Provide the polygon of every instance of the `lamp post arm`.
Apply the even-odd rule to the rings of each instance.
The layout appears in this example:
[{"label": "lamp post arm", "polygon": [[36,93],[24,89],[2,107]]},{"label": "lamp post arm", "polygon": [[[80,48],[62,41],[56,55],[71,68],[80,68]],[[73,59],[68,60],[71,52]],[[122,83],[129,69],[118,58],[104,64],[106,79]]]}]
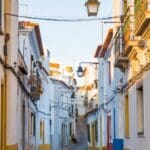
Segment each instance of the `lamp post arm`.
[{"label": "lamp post arm", "polygon": [[81,66],[81,64],[100,64],[97,62],[81,62],[80,61],[79,66]]}]

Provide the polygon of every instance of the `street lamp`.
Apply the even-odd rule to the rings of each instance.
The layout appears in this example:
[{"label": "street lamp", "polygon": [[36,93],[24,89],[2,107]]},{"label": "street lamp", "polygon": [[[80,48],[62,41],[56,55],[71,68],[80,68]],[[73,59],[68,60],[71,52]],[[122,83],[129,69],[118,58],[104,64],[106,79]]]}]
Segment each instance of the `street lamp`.
[{"label": "street lamp", "polygon": [[77,70],[77,73],[78,77],[83,77],[84,75],[84,70],[81,65],[82,64],[93,64],[98,65],[98,62],[80,62],[79,66]]},{"label": "street lamp", "polygon": [[98,0],[88,0],[85,4],[85,5],[87,8],[88,16],[97,16],[98,11],[100,3]]},{"label": "street lamp", "polygon": [[77,73],[78,77],[83,77],[84,71],[82,67],[80,65],[77,70]]}]

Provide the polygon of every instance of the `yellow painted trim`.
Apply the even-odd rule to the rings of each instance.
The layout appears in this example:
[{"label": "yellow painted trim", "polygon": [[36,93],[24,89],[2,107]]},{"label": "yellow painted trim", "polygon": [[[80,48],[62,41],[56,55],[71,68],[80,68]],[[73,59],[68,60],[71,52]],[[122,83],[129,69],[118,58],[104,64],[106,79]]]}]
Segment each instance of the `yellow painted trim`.
[{"label": "yellow painted trim", "polygon": [[[1,150],[5,150],[6,142],[6,80],[1,80],[1,85],[0,86],[3,86],[3,91],[2,90],[1,88],[1,93],[2,91],[3,93],[1,101],[1,113],[2,111],[1,116],[1,148],[0,146]],[[6,79],[6,75],[5,73],[5,77]]]},{"label": "yellow painted trim", "polygon": [[80,118],[84,118],[86,116],[78,114],[79,119]]},{"label": "yellow painted trim", "polygon": [[106,150],[106,147],[96,147],[90,146],[89,145],[88,150],[98,150],[103,149],[101,150]]},{"label": "yellow painted trim", "polygon": [[38,146],[38,150],[51,150],[51,145],[49,144],[42,144]]},{"label": "yellow painted trim", "polygon": [[102,150],[107,150],[107,148],[108,147],[104,146],[103,145]]},{"label": "yellow painted trim", "polygon": [[91,142],[94,148],[95,146],[96,148],[95,143],[96,145],[95,140],[95,126],[94,121],[91,125],[92,134],[91,132],[92,137]]},{"label": "yellow painted trim", "polygon": [[6,146],[6,150],[18,150],[18,144],[14,144],[12,145],[8,145]]}]

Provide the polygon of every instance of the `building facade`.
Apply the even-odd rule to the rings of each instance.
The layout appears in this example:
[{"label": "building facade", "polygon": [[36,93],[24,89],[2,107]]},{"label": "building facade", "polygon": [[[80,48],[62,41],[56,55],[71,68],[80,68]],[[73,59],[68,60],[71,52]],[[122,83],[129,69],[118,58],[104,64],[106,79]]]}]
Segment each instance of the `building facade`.
[{"label": "building facade", "polygon": [[74,118],[75,120],[74,113],[74,98],[72,95],[74,91],[74,89],[70,86],[69,86],[64,82],[60,80],[52,78],[51,79],[51,111],[52,129],[52,149],[56,149],[61,150],[70,144],[71,144],[71,138],[72,134],[74,134],[75,129]]},{"label": "building facade", "polygon": [[98,107],[100,122],[100,130],[98,131],[100,134],[99,139],[101,147],[108,150],[115,149],[138,150],[142,149],[147,150],[149,149],[149,134],[148,127],[149,123],[148,112],[149,103],[148,98],[148,91],[147,91],[149,83],[149,57],[150,39],[149,35],[150,30],[149,28],[150,20],[149,13],[150,3],[148,0],[142,1],[137,0],[127,1],[123,1],[119,0],[114,2],[116,10],[115,8],[114,12],[115,16],[123,16],[122,21],[121,19],[122,24],[114,23],[111,39],[110,38],[110,29],[106,38],[106,39],[102,45],[98,47],[97,54],[99,61],[99,107]]},{"label": "building facade", "polygon": [[[150,0],[141,1],[137,0],[133,0],[131,1],[125,1],[123,4],[124,6],[122,11],[124,16],[123,20],[124,24],[122,31],[123,33],[123,47],[122,51],[116,50],[116,62],[120,65],[116,66],[121,69],[119,70],[124,70],[124,76],[123,93],[124,97],[123,101],[124,105],[124,144],[125,148],[130,150],[134,149],[141,150],[139,149],[149,150],[149,141],[148,143],[150,137],[148,128],[149,122],[148,114],[149,112],[148,108],[149,106],[149,102],[148,98],[149,92],[147,91],[149,83],[149,52],[150,46],[149,42],[150,38],[150,31],[149,27],[150,21]],[[118,51],[121,54],[117,55]]]},{"label": "building facade", "polygon": [[10,0],[12,1],[7,0],[3,0],[1,1],[0,2],[0,12],[1,10],[0,17],[0,48],[1,46],[0,55],[0,87],[1,91],[0,102],[0,115],[1,113],[0,120],[0,127],[1,125],[0,134],[0,148],[1,150],[12,149],[16,150],[18,147],[18,138],[17,121],[17,79],[16,74],[15,76],[16,71],[14,67],[17,61],[18,42],[18,18],[14,18],[10,15],[6,14],[7,13],[13,13],[18,14],[18,1],[16,0]]},{"label": "building facade", "polygon": [[38,24],[36,23],[26,21],[20,21],[19,24],[19,48],[18,52],[19,56],[18,59],[19,75],[24,87],[22,91],[22,87],[18,86],[19,90],[20,90],[18,99],[20,114],[19,118],[20,118],[18,123],[21,127],[20,128],[20,136],[21,134],[20,143],[20,149],[37,149],[41,150],[46,149],[48,150],[51,149],[51,126],[50,121],[51,123],[50,116],[50,96],[49,92],[50,88],[49,71],[49,51],[45,51],[45,56],[44,51],[40,34],[40,29]]}]

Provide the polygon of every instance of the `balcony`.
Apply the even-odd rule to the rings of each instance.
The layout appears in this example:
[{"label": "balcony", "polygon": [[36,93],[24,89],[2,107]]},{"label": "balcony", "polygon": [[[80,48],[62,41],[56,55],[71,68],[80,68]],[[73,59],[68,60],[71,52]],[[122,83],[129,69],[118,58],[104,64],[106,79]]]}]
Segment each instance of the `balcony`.
[{"label": "balcony", "polygon": [[123,48],[122,44],[123,46],[122,37],[122,27],[119,27],[117,32],[116,33],[115,37],[114,35],[115,41],[115,67],[120,68],[120,70],[124,72],[126,67],[128,66],[128,58],[123,56],[122,53],[123,55]]},{"label": "balcony", "polygon": [[134,17],[133,13],[134,9],[133,6],[129,6],[124,15],[123,21],[124,25],[122,31],[123,29],[123,50],[124,48],[123,52],[123,56],[128,57],[130,56],[128,55],[130,55],[132,51],[134,46],[137,46],[139,41],[138,40],[136,36],[135,38],[134,32],[135,26],[134,21]]},{"label": "balcony", "polygon": [[150,37],[150,1],[148,0],[136,0],[135,3],[135,7],[134,11],[135,17],[135,35],[144,37],[145,39],[149,39]]},{"label": "balcony", "polygon": [[33,101],[34,100],[39,100],[40,99],[40,95],[41,95],[43,91],[42,88],[42,83],[40,78],[37,74],[37,73],[32,71],[29,81],[30,85],[31,85],[30,88],[30,93]]}]

